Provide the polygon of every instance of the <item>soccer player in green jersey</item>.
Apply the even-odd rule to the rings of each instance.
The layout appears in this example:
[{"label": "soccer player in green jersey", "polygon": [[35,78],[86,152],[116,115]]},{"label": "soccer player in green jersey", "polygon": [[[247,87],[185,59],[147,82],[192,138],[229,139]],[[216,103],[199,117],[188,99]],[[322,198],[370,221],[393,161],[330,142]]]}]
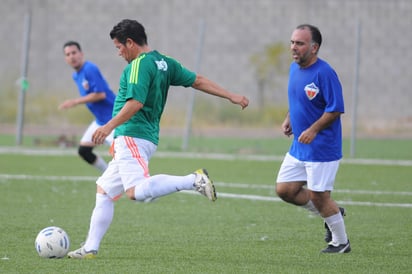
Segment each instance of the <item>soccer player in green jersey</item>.
[{"label": "soccer player in green jersey", "polygon": [[197,191],[212,201],[217,200],[215,188],[205,169],[200,169],[190,174],[183,176],[177,176],[162,174],[150,176],[149,169],[149,161],[157,147],[159,136],[159,123],[166,102],[169,86],[178,86],[191,87],[212,95],[227,99],[232,103],[240,105],[243,109],[248,106],[249,100],[244,96],[233,93],[221,87],[212,81],[187,69],[174,59],[149,48],[144,27],[138,21],[126,19],[113,26],[110,36],[119,53],[128,63],[121,76],[119,87],[113,110],[113,116],[111,120],[96,130],[93,135],[93,141],[97,144],[102,144],[107,136],[114,130],[113,157],[106,170],[97,181],[96,203],[91,217],[88,235],[84,245],[78,249],[67,254],[69,258],[94,258],[98,251],[100,243],[111,223],[114,212],[114,201],[124,193],[132,200],[144,202],[151,201],[162,196],[184,190],[192,190]]}]

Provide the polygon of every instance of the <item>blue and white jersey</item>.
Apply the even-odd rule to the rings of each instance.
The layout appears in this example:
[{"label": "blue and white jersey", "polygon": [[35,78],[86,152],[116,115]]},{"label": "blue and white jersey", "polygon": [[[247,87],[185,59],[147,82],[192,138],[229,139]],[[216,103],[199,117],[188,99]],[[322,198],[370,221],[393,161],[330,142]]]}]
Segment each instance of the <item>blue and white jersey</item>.
[{"label": "blue and white jersey", "polygon": [[333,122],[330,126],[320,131],[310,145],[298,142],[298,138],[302,132],[308,128],[323,115],[324,112],[337,112],[344,113],[344,103],[341,84],[336,73],[328,63],[318,58],[314,64],[306,68],[301,68],[295,61],[290,65],[288,91],[290,119],[294,137],[289,153],[294,157],[301,161],[320,162],[334,161],[342,158],[342,134],[340,117]]},{"label": "blue and white jersey", "polygon": [[90,103],[85,104],[91,112],[95,117],[96,121],[99,125],[103,125],[107,123],[112,117],[113,105],[114,105],[115,95],[109,86],[96,65],[88,61],[86,61],[80,70],[73,73],[72,77],[76,84],[78,88],[79,92],[81,96],[85,96],[91,93],[96,92],[106,92],[106,98],[101,101]]}]

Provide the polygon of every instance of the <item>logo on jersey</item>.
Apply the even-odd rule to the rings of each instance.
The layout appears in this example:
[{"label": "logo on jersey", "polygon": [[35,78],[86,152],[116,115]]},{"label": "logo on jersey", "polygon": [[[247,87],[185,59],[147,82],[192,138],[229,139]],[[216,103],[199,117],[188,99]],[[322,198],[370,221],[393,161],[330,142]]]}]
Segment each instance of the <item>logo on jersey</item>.
[{"label": "logo on jersey", "polygon": [[84,80],[83,78],[82,85],[85,91],[86,89],[86,92],[89,88],[89,84],[87,80],[85,78]]},{"label": "logo on jersey", "polygon": [[162,60],[158,61],[155,61],[155,62],[157,66],[158,70],[165,71],[167,71],[168,67],[166,61],[165,62],[163,58]]},{"label": "logo on jersey", "polygon": [[307,96],[309,100],[311,100],[315,98],[319,92],[319,88],[312,82],[311,84],[307,85],[306,85],[304,89]]}]

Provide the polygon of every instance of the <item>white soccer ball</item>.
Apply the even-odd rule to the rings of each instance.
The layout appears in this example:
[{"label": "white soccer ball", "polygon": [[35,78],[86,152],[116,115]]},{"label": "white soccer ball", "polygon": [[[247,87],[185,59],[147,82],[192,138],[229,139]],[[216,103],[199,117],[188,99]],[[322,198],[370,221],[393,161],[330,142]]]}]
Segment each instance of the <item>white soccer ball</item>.
[{"label": "white soccer ball", "polygon": [[36,238],[35,242],[35,246],[36,250],[40,257],[49,258],[62,258],[66,256],[69,250],[70,246],[70,242],[68,234],[61,228],[55,226],[51,226],[45,228],[39,232]]}]

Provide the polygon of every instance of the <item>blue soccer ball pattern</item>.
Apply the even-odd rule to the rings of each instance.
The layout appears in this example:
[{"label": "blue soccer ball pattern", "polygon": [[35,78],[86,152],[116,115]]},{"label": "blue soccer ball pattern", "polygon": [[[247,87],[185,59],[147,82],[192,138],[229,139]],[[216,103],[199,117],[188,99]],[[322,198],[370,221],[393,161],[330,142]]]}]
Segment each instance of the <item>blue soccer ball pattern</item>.
[{"label": "blue soccer ball pattern", "polygon": [[40,231],[37,236],[35,242],[35,246],[36,250],[40,257],[47,258],[62,258],[66,256],[69,250],[70,246],[70,242],[68,234],[61,228],[54,226],[50,226],[52,227],[47,227]]}]

